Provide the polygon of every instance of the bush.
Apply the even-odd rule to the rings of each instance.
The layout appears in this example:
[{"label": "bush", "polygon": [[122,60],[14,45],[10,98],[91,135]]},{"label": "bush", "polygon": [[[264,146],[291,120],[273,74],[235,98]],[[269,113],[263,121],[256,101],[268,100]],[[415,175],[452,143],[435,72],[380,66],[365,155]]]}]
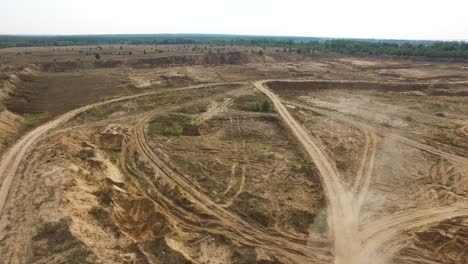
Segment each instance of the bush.
[{"label": "bush", "polygon": [[181,135],[183,131],[183,127],[179,124],[177,124],[177,123],[170,126],[164,127],[157,123],[151,123],[149,126],[148,130],[149,134],[158,134],[164,136],[179,136]]},{"label": "bush", "polygon": [[261,112],[267,112],[271,111],[272,107],[272,103],[270,99],[267,97],[263,95],[248,95],[237,99],[236,101],[236,105],[237,109],[244,111]]},{"label": "bush", "polygon": [[262,111],[265,112],[269,112],[271,109],[271,102],[269,98],[268,98],[264,99],[264,100],[262,104]]},{"label": "bush", "polygon": [[105,113],[105,111],[102,106],[97,106],[93,108],[93,112],[96,116],[100,116],[99,117],[104,115]]},{"label": "bush", "polygon": [[189,116],[181,114],[173,114],[171,115],[161,115],[154,118],[150,123],[148,129],[148,134],[152,135],[156,134],[164,136],[180,136],[185,132],[189,130],[193,130],[194,128],[193,123],[192,125],[192,120]]}]

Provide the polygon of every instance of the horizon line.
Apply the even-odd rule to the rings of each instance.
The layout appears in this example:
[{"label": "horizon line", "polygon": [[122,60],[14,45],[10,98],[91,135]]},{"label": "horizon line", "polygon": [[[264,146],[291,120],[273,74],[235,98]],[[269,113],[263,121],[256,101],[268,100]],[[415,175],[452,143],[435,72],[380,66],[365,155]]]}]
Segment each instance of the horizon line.
[{"label": "horizon line", "polygon": [[468,42],[468,39],[422,39],[400,38],[374,38],[352,37],[329,37],[315,36],[293,35],[273,35],[243,34],[221,33],[102,33],[80,34],[8,34],[0,33],[0,37],[4,36],[23,37],[66,37],[89,36],[141,36],[146,35],[146,36],[169,35],[188,35],[211,36],[221,36],[244,37],[259,37],[282,38],[308,38],[336,40],[336,39],[357,40],[366,40],[409,41],[420,41],[435,42],[439,41],[452,42]]}]

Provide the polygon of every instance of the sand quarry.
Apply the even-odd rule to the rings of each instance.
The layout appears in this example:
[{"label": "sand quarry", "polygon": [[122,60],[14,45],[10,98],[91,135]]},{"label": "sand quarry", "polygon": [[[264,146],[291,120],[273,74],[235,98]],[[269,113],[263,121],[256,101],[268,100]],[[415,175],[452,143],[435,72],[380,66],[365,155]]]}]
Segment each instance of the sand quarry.
[{"label": "sand quarry", "polygon": [[322,263],[349,264],[468,264],[468,64],[464,62],[368,57],[352,57],[330,54],[293,54],[267,48],[261,55],[247,47],[219,47],[210,52],[189,45],[169,46],[100,46],[101,61],[85,54],[99,47],[19,48],[0,50],[0,258],[2,263]]}]

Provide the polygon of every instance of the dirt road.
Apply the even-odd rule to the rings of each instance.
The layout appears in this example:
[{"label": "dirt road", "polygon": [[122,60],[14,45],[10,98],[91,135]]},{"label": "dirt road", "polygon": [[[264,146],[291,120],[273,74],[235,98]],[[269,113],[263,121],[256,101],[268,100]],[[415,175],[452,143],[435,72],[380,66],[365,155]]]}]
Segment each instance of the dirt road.
[{"label": "dirt road", "polygon": [[162,93],[170,91],[176,91],[201,88],[209,86],[214,86],[224,84],[222,83],[214,83],[212,84],[207,84],[190,86],[174,89],[157,91],[122,97],[84,106],[66,113],[45,124],[42,125],[29,132],[13,145],[6,154],[5,153],[0,162],[0,179],[2,182],[0,192],[0,215],[1,217],[11,184],[20,164],[28,150],[37,142],[39,138],[48,132],[71,119],[79,114],[95,107],[122,101],[134,99],[140,97]]},{"label": "dirt road", "polygon": [[[457,162],[468,163],[468,158],[458,156],[424,144],[412,139],[391,133],[383,129],[360,123],[337,114],[310,106],[289,102],[289,104],[319,112],[355,126],[363,133],[366,139],[360,166],[353,187],[348,189],[342,179],[333,159],[328,156],[325,146],[319,138],[313,136],[290,114],[280,98],[265,86],[271,79],[254,82],[255,87],[268,96],[273,103],[277,112],[318,169],[329,203],[329,225],[334,237],[334,264],[356,264],[375,263],[372,258],[383,245],[398,238],[398,235],[409,230],[453,217],[468,215],[466,206],[459,204],[429,209],[410,211],[387,216],[364,227],[359,226],[360,209],[366,196],[372,178],[378,134],[392,138],[411,146]],[[327,243],[306,241],[302,238],[268,229],[249,223],[236,214],[226,209],[225,205],[216,203],[190,180],[173,168],[150,147],[146,134],[146,125],[156,112],[150,112],[141,118],[134,130],[133,140],[121,157],[126,165],[126,172],[137,176],[143,185],[150,184],[157,188],[152,180],[156,177],[145,177],[145,172],[139,170],[135,160],[135,152],[153,168],[157,175],[178,188],[204,213],[203,217],[198,216],[179,206],[177,202],[162,193],[156,197],[150,193],[146,194],[169,219],[175,219],[189,229],[225,235],[243,243],[275,252],[296,263],[309,263],[313,262],[326,263],[333,261],[326,249]],[[26,155],[44,135],[81,113],[99,106],[165,92],[200,88],[232,83],[216,83],[207,85],[199,85],[122,97],[81,107],[62,115],[51,121],[29,132],[16,143],[11,148],[2,158],[0,165],[0,173],[2,182],[0,192],[0,218],[3,212],[11,184]],[[223,102],[212,106],[201,118],[201,122],[224,110],[233,99],[227,99]],[[238,91],[228,96],[234,97],[242,93]]]},{"label": "dirt road", "polygon": [[[335,263],[340,264],[348,263],[349,264],[360,264],[364,263],[360,258],[360,243],[354,238],[358,237],[358,217],[356,213],[353,195],[344,187],[333,161],[327,155],[323,146],[318,139],[311,137],[309,133],[292,117],[280,100],[279,97],[263,86],[267,81],[260,81],[255,83],[256,87],[268,96],[274,104],[275,108],[296,138],[304,148],[320,172],[325,191],[328,197],[331,214],[332,229],[334,233],[335,247]],[[349,241],[357,241],[352,243]]]},{"label": "dirt road", "polygon": [[[366,137],[366,144],[361,164],[354,186],[354,192],[345,188],[333,161],[329,159],[319,139],[313,137],[292,117],[278,96],[270,91],[265,85],[269,81],[260,81],[255,83],[256,87],[268,96],[272,101],[276,109],[293,134],[306,151],[319,170],[328,197],[331,216],[330,229],[334,231],[335,247],[335,258],[334,263],[338,264],[349,263],[353,264],[374,263],[383,259],[380,251],[383,245],[392,240],[397,239],[399,234],[426,225],[459,216],[468,216],[467,204],[457,204],[450,206],[421,210],[416,210],[389,216],[381,219],[370,225],[359,228],[359,213],[369,187],[372,173],[376,148],[376,133],[398,140],[411,146],[445,158],[459,162],[466,163],[467,159],[432,147],[387,131],[347,119],[337,114],[317,108],[293,102],[286,102],[290,105],[307,109],[332,117],[349,124],[363,131]],[[399,248],[386,249],[392,253]]]},{"label": "dirt road", "polygon": [[[156,173],[156,177],[163,177],[168,182],[174,185],[207,215],[211,216],[210,223],[196,225],[190,224],[189,220],[184,218],[182,213],[174,213],[175,210],[184,210],[169,198],[167,198],[169,203],[173,206],[161,209],[170,218],[177,217],[178,221],[186,224],[197,231],[216,233],[241,241],[245,244],[254,246],[275,252],[294,262],[301,263],[321,262],[329,259],[326,252],[318,244],[306,245],[307,241],[299,238],[290,236],[254,225],[247,222],[238,215],[233,213],[225,208],[224,204],[218,204],[209,197],[203,191],[198,189],[195,184],[164,161],[161,156],[156,154],[149,145],[146,133],[146,125],[156,112],[151,112],[146,117],[142,118],[135,128],[135,135],[136,149],[139,154],[139,157],[145,159],[152,167]],[[206,113],[202,116],[206,118],[215,114],[233,99],[225,99],[223,103],[219,104],[215,107],[208,110],[210,113]],[[240,91],[236,94],[230,95],[234,97],[242,95],[245,91]],[[195,219],[196,222],[202,223],[208,221],[203,219]],[[133,160],[133,153],[125,159]],[[144,173],[137,173],[137,177],[141,178]],[[154,202],[163,207],[155,198]],[[213,97],[205,100],[214,101]],[[153,180],[149,179],[146,181],[150,182]]]}]

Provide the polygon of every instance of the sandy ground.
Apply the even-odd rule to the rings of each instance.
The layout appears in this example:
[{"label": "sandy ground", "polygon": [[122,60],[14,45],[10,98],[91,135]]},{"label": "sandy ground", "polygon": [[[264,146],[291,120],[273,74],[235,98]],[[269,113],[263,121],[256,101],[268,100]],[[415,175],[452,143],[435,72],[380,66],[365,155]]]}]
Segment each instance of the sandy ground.
[{"label": "sandy ground", "polygon": [[[7,95],[1,98],[5,113],[0,116],[6,131],[0,138],[8,143],[0,164],[1,185],[0,194],[0,255],[5,263],[350,263],[467,263],[468,195],[468,98],[466,65],[462,63],[315,55],[298,56],[266,49],[265,55],[231,55],[243,49],[232,47],[213,57],[190,47],[161,47],[153,54],[139,54],[143,48],[150,52],[154,47],[103,47],[115,51],[132,50],[133,54],[126,63],[78,63],[78,59],[88,47],[17,49],[2,50],[2,86]],[[61,57],[53,67],[50,63],[53,55]],[[120,60],[122,53],[107,60]]]}]

